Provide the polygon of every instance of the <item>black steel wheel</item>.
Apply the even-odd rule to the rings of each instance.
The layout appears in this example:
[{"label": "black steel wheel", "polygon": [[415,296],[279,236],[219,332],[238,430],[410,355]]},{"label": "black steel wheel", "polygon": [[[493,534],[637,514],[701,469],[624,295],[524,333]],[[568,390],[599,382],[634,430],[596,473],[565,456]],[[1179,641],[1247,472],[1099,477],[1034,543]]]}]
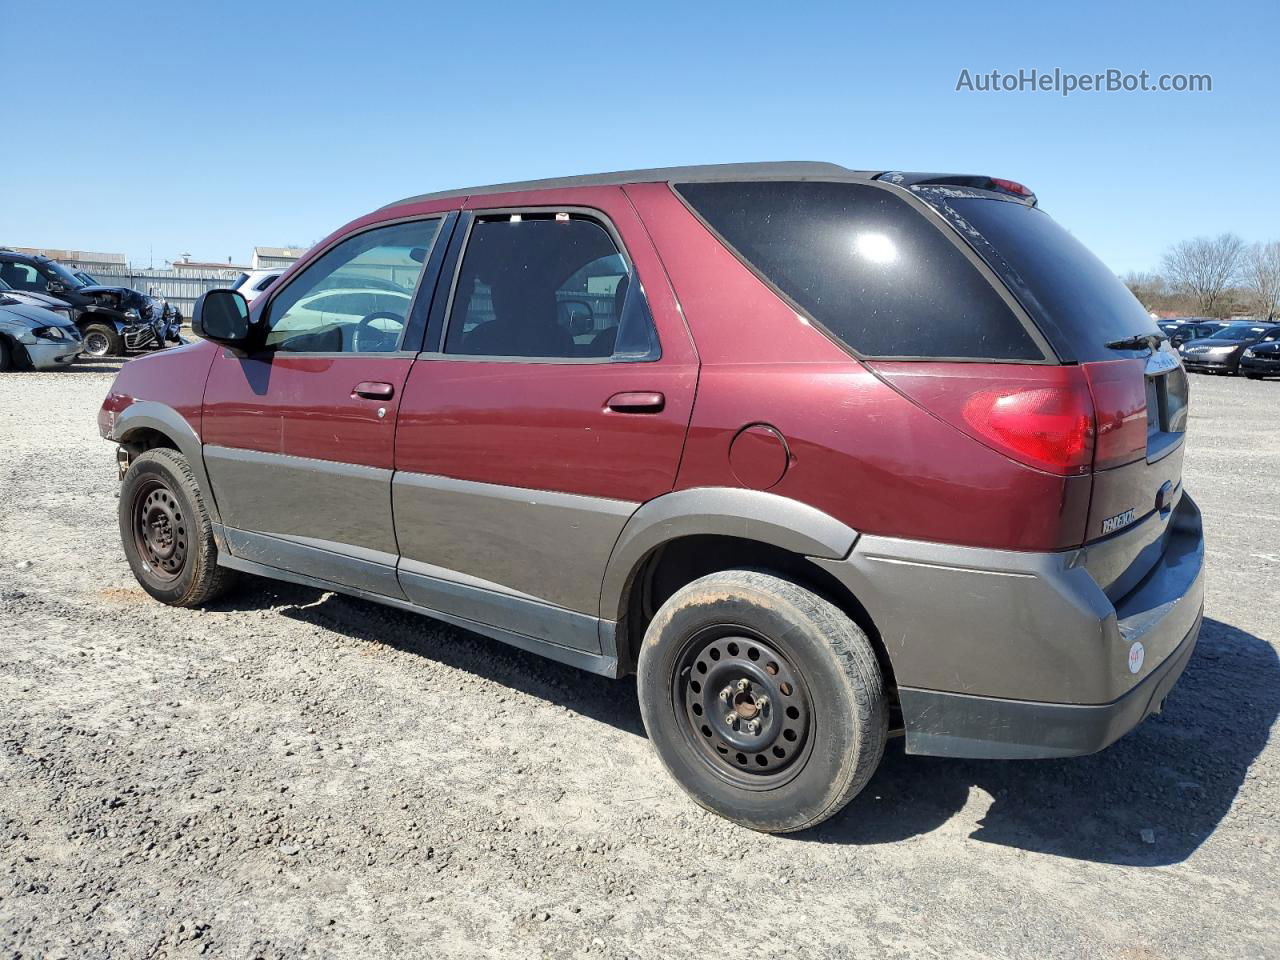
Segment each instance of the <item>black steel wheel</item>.
[{"label": "black steel wheel", "polygon": [[888,729],[888,698],[879,662],[866,634],[839,608],[791,580],[760,570],[730,570],[702,577],[676,591],[657,611],[646,632],[637,661],[637,686],[645,728],[664,766],[698,804],[745,826],[767,832],[788,832],[808,828],[835,814],[867,784],[882,757]]},{"label": "black steel wheel", "polygon": [[808,689],[787,658],[768,642],[737,625],[710,626],[691,638],[678,662],[672,685],[687,739],[698,747],[715,772],[740,787],[757,790],[774,785],[799,769],[798,761],[808,749],[811,712]]},{"label": "black steel wheel", "polygon": [[187,558],[188,531],[182,505],[175,494],[163,480],[151,478],[135,488],[132,509],[135,547],[148,565],[150,572],[160,580],[175,580],[183,571]]},{"label": "black steel wheel", "polygon": [[128,468],[121,488],[118,516],[121,539],[126,557],[139,584],[154,598],[175,606],[199,606],[222,594],[234,581],[234,572],[217,564],[218,551],[211,521],[198,484],[187,460],[176,449],[156,448],[137,456]]}]

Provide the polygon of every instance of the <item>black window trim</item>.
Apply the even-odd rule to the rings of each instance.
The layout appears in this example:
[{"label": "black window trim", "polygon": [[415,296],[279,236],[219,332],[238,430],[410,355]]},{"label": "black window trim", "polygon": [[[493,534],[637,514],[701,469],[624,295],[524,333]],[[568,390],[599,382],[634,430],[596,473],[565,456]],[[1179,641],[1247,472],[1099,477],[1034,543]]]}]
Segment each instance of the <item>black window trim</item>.
[{"label": "black window trim", "polygon": [[[928,363],[933,362],[978,363],[1024,365],[1060,365],[1061,361],[1044,335],[1021,304],[992,270],[937,210],[902,187],[882,181],[841,177],[739,177],[712,180],[668,181],[668,186],[683,206],[745,267],[785,303],[844,351],[860,361]],[[838,183],[882,189],[904,200],[946,238],[979,273],[995,291],[1024,329],[1042,355],[1042,359],[993,358],[976,357],[875,355],[863,353],[845,342],[805,310],[758,269],[705,219],[681,192],[679,187],[683,182],[696,183],[811,182]]]},{"label": "black window trim", "polygon": [[[467,218],[449,282],[448,294],[444,301],[443,319],[433,345],[425,345],[417,359],[474,362],[556,365],[592,365],[650,363],[659,362],[663,356],[660,332],[648,306],[648,297],[634,261],[611,219],[600,209],[581,205],[529,204],[525,205],[466,209]],[[449,325],[463,263],[476,223],[490,218],[520,214],[545,215],[549,213],[575,214],[595,222],[607,232],[627,267],[632,280],[645,300],[650,316],[651,330],[659,348],[654,355],[635,359],[609,357],[523,357],[504,355],[476,355],[445,352]]]},{"label": "black window trim", "polygon": [[[428,277],[438,266],[437,250],[446,248],[452,227],[459,213],[454,209],[424,214],[412,214],[371,224],[356,231],[343,234],[314,253],[285,284],[264,297],[256,298],[250,309],[257,307],[259,299],[264,301],[260,311],[253,319],[262,326],[263,336],[270,332],[269,321],[274,301],[302,277],[309,268],[342,243],[376,230],[408,223],[438,220],[439,225],[420,271],[411,298],[405,324],[395,350],[361,353],[350,351],[279,351],[274,347],[260,346],[252,352],[251,357],[271,356],[279,352],[291,355],[325,359],[347,357],[414,357],[419,351],[405,342],[414,329],[424,289],[428,300],[435,281],[435,276]],[[282,271],[277,280],[289,271]]]}]

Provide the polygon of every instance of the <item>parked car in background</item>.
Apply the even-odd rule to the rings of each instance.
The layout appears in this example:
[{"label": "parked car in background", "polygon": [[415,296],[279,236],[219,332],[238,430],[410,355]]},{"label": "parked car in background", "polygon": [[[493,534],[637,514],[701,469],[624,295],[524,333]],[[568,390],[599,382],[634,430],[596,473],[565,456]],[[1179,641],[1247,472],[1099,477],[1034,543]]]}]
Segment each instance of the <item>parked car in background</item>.
[{"label": "parked car in background", "polygon": [[[466,189],[399,200],[332,233],[251,306],[234,290],[206,292],[192,315],[202,342],[125,364],[99,410],[99,431],[114,442],[122,480],[117,512],[123,550],[141,587],[162,603],[195,607],[214,599],[238,570],[339,591],[442,619],[608,677],[635,672],[644,725],[662,763],[698,804],[754,829],[785,833],[821,823],[866,786],[895,727],[911,754],[1010,759],[1080,755],[1102,749],[1160,708],[1193,653],[1204,607],[1201,515],[1181,482],[1189,380],[1155,324],[1117,277],[1041,209],[1025,186],[984,176],[860,172],[829,164],[783,163],[650,170]],[[323,297],[364,298],[329,310]]]},{"label": "parked car in background", "polygon": [[1175,348],[1190,340],[1209,337],[1222,328],[1223,324],[1208,318],[1192,318],[1172,321],[1162,321],[1158,325],[1167,336],[1171,344]]},{"label": "parked car in background", "polygon": [[66,313],[52,311],[0,291],[0,373],[16,369],[50,370],[70,366],[79,354],[82,346],[82,335]]},{"label": "parked car in background", "polygon": [[85,354],[96,357],[122,354],[129,351],[163,347],[170,334],[173,312],[165,302],[126,287],[93,284],[86,282],[87,274],[75,274],[57,261],[44,256],[24,254],[0,247],[0,279],[17,292],[46,295],[71,307],[73,321],[83,335]]},{"label": "parked car in background", "polygon": [[245,297],[246,302],[251,303],[263,292],[283,273],[283,269],[271,269],[269,270],[256,270],[246,273],[241,273],[231,285],[230,288],[239,292]]},{"label": "parked car in background", "polygon": [[1236,322],[1221,328],[1207,337],[1186,342],[1178,349],[1185,367],[1190,370],[1201,372],[1234,374],[1238,372],[1244,351],[1256,344],[1275,341],[1280,335],[1280,325],[1271,326],[1248,322]]},{"label": "parked car in background", "polygon": [[1247,347],[1242,352],[1238,371],[1251,379],[1259,379],[1271,376],[1280,376],[1280,336],[1269,341],[1265,340]]}]

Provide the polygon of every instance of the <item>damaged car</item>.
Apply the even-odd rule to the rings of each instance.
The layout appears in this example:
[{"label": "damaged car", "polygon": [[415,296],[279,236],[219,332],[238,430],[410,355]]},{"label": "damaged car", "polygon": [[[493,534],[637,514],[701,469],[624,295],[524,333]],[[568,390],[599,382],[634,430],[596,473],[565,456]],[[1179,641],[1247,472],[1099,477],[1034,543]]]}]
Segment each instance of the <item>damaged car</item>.
[{"label": "damaged car", "polygon": [[127,287],[87,283],[87,275],[74,273],[60,263],[47,257],[0,248],[0,279],[17,294],[48,298],[70,307],[72,321],[83,337],[83,352],[94,357],[121,355],[127,352],[164,347],[167,339],[177,339],[177,329],[181,322],[166,302]]},{"label": "damaged car", "polygon": [[82,335],[66,314],[45,309],[0,290],[0,373],[16,369],[51,370],[70,366],[82,351]]}]

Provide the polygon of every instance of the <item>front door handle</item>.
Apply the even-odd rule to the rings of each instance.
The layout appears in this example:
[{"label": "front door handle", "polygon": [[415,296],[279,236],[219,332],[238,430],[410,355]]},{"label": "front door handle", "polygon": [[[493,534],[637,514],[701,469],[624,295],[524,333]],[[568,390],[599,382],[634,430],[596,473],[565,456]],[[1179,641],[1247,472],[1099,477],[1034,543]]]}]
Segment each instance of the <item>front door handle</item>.
[{"label": "front door handle", "polygon": [[391,383],[365,381],[357,384],[352,391],[352,397],[374,400],[390,400],[394,395],[394,387]]},{"label": "front door handle", "polygon": [[660,392],[622,392],[611,396],[606,404],[608,410],[621,413],[657,413],[663,411],[665,404],[665,396]]}]

